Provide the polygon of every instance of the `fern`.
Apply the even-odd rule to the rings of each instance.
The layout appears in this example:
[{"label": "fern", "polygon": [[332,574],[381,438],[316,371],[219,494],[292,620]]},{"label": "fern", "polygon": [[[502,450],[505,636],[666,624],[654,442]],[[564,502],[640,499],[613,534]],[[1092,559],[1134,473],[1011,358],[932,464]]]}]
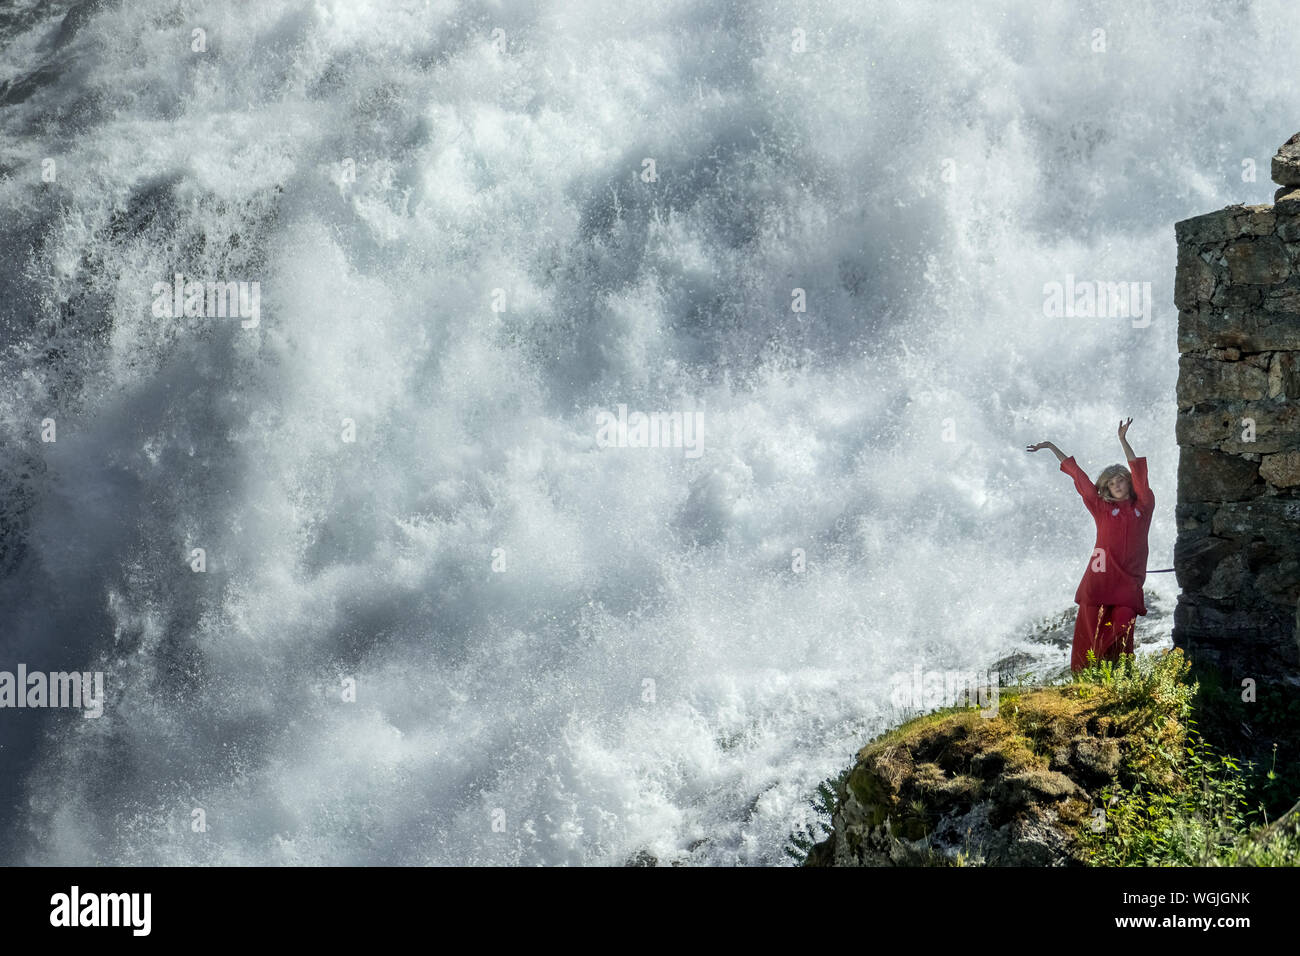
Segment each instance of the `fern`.
[{"label": "fern", "polygon": [[798,823],[787,837],[784,853],[798,865],[803,865],[814,846],[827,838],[832,833],[832,818],[837,805],[837,790],[843,784],[852,768],[847,768],[836,775],[825,779],[818,786],[815,793],[808,799],[807,804],[815,815],[810,825]]}]

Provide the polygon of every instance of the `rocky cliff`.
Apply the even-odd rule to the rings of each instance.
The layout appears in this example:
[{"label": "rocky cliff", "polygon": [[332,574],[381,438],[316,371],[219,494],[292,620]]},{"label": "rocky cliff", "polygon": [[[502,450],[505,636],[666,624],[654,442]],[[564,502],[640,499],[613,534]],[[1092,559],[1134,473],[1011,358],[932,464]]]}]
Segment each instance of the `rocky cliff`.
[{"label": "rocky cliff", "polygon": [[[1300,860],[1300,778],[1277,761],[1259,767],[1212,747],[1199,729],[1230,710],[1237,691],[1213,692],[1190,680],[1190,665],[1176,648],[1111,667],[1096,668],[1070,684],[1006,689],[996,708],[947,708],[910,720],[870,742],[842,774],[823,785],[827,801],[824,840],[802,843],[806,866],[1010,866],[1296,865]],[[1296,703],[1273,691],[1252,717],[1259,732],[1288,743],[1300,722]]]}]

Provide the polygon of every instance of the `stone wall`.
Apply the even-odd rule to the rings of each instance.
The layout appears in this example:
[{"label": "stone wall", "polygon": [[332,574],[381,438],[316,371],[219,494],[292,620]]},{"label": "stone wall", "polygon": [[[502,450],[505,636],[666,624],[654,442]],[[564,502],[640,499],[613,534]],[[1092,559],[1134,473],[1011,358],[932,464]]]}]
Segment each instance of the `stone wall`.
[{"label": "stone wall", "polygon": [[1300,137],[1298,133],[1273,157],[1272,174],[1279,187],[1273,205],[1234,206],[1177,223],[1176,304],[1179,310],[1179,357],[1177,439],[1180,447],[1175,564],[1180,590],[1172,638],[1195,662],[1218,667],[1236,681],[1243,677],[1279,677],[1300,686],[1300,426]]}]

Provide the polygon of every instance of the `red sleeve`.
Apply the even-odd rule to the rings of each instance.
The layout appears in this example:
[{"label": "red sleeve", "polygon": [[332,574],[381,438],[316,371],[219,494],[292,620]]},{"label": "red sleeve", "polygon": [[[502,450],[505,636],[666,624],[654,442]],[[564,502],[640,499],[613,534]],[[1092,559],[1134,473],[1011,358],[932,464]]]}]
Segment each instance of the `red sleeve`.
[{"label": "red sleeve", "polygon": [[1095,485],[1078,465],[1072,455],[1060,463],[1060,470],[1071,476],[1075,486],[1090,513],[1093,513],[1099,500]]},{"label": "red sleeve", "polygon": [[1147,508],[1149,512],[1154,510],[1154,496],[1149,485],[1147,470],[1147,459],[1143,457],[1137,457],[1128,461],[1128,465],[1132,476],[1133,489],[1140,505]]}]

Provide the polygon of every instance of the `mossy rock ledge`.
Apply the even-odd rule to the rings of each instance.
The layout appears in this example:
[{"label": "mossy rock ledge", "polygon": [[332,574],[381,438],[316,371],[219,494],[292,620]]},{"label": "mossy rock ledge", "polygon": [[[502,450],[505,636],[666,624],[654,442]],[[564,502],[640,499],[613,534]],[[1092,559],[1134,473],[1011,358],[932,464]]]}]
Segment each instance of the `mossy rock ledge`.
[{"label": "mossy rock ledge", "polygon": [[809,852],[805,866],[1085,865],[1087,856],[1081,836],[1103,804],[1099,793],[1106,785],[1125,785],[1138,771],[1152,772],[1141,755],[1155,748],[1182,747],[1186,736],[1186,726],[1158,700],[1127,706],[1104,686],[1079,683],[1023,691],[1004,689],[995,716],[985,717],[976,709],[947,709],[913,719],[866,745],[837,788],[830,835]]}]

